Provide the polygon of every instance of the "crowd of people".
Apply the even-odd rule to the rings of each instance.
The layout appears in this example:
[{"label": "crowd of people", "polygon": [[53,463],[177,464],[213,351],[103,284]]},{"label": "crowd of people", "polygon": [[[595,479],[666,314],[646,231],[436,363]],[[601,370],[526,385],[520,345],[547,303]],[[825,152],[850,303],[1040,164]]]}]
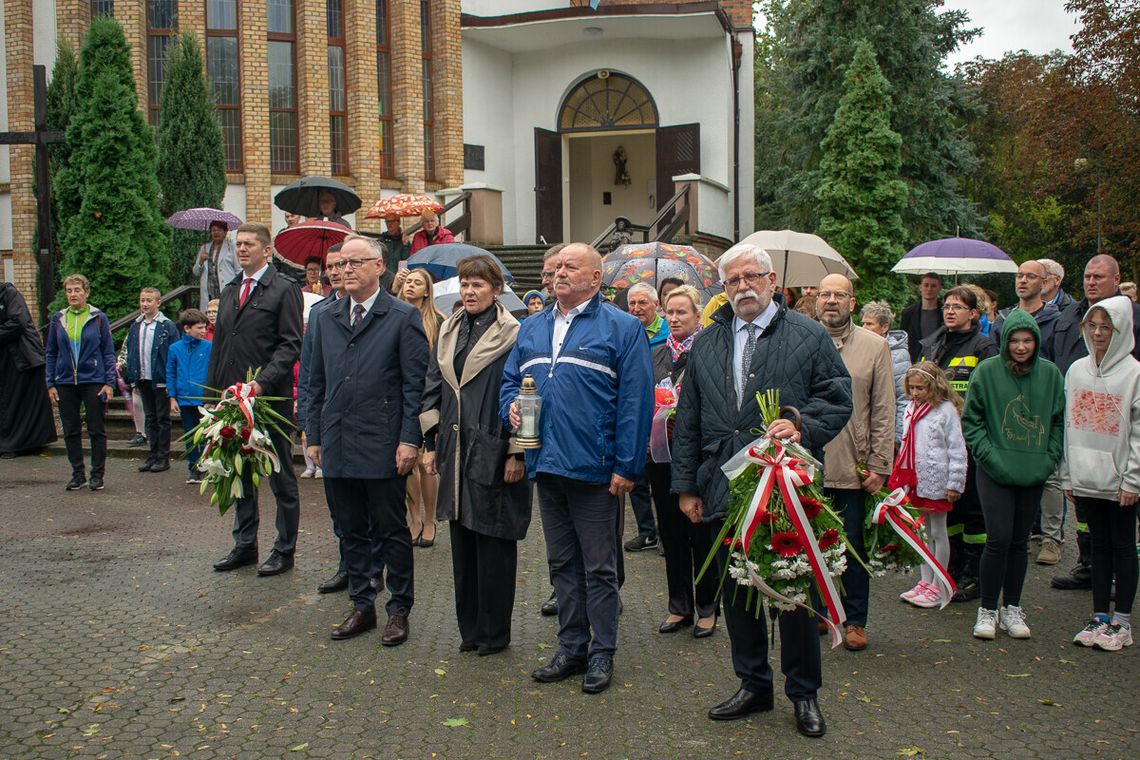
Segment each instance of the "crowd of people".
[{"label": "crowd of people", "polygon": [[[73,474],[68,489],[105,487],[105,403],[120,380],[138,395],[149,452],[139,471],[169,470],[171,413],[179,410],[184,431],[196,425],[204,387],[225,388],[259,369],[253,385],[287,419],[297,418],[310,477],[320,474],[341,561],[319,592],[347,592],[353,609],[330,635],[346,640],[378,627],[376,600],[388,591],[381,644],[395,647],[408,639],[414,596],[414,548],[434,546],[436,521],[448,522],[460,651],[492,656],[510,646],[519,541],[528,533],[536,494],[553,591],[542,612],[558,615],[558,648],[531,677],[545,683],[580,676],[584,693],[604,692],[613,680],[626,552],[660,548],[665,560],[666,609],[658,633],[711,637],[723,611],[740,687],[708,713],[712,720],[731,720],[774,708],[773,671],[768,661],[766,620],[746,607],[745,595],[719,593],[729,549],[715,546],[719,570],[699,574],[726,516],[731,495],[720,466],[751,442],[762,421],[758,393],[777,388],[787,413],[766,427],[769,437],[800,443],[823,465],[825,490],[858,557],[843,571],[844,647],[853,652],[869,647],[870,584],[863,538],[868,496],[901,487],[924,516],[928,547],[951,580],[927,567],[901,598],[919,608],[979,600],[973,636],[991,641],[1000,629],[1016,640],[1031,637],[1022,597],[1032,536],[1040,536],[1039,564],[1058,563],[1070,505],[1077,522],[1078,564],[1052,585],[1092,591],[1091,616],[1073,642],[1114,652],[1132,644],[1130,609],[1137,589],[1137,496],[1140,491],[1140,308],[1123,293],[1117,261],[1100,254],[1086,263],[1081,301],[1064,294],[1056,261],[1026,261],[1016,272],[1017,304],[997,312],[992,295],[970,284],[944,288],[937,274],[922,277],[919,301],[902,312],[898,331],[889,304],[858,304],[852,281],[834,274],[800,293],[779,288],[768,252],[742,242],[717,260],[725,294],[710,302],[678,279],[630,288],[620,309],[602,291],[601,255],[583,242],[553,246],[543,260],[543,290],[527,292],[521,319],[499,303],[505,282],[495,259],[477,255],[458,262],[459,304],[450,316],[436,310],[431,276],[393,263],[384,240],[353,234],[329,250],[323,266],[329,292],[304,315],[302,289],[277,274],[267,227],[243,223],[235,233],[236,274],[224,285],[204,272],[202,286],[213,313],[188,308],[175,323],[160,313],[157,290],[145,289],[119,359],[105,314],[88,303],[90,287],[82,274],[64,278],[68,306],[51,317],[43,364],[23,363],[58,410]],[[783,639],[781,666],[799,732],[816,737],[827,730],[816,696],[822,681],[818,620],[805,608],[777,615]],[[300,512],[297,474],[287,465],[267,479],[276,501],[276,541],[257,574],[272,576],[293,568]],[[233,548],[214,570],[227,571],[259,563],[257,490],[248,473],[234,511]],[[520,439],[523,390],[542,396],[537,449]],[[271,430],[272,446],[283,462],[292,462],[292,437]],[[625,495],[629,493],[638,533],[623,544]],[[26,332],[4,323],[0,337],[16,351]],[[81,445],[81,407],[92,443],[88,474]],[[225,246],[213,233],[200,260],[212,263]],[[198,450],[188,449],[188,481],[198,480]],[[446,231],[424,220],[429,244]]]}]

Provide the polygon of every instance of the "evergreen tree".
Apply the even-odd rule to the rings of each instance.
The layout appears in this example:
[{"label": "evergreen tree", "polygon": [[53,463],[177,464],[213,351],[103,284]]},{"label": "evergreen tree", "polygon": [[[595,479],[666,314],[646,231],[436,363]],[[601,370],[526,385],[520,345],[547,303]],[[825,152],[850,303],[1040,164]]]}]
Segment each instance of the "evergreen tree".
[{"label": "evergreen tree", "polygon": [[[220,208],[226,185],[223,140],[205,76],[201,49],[194,35],[186,31],[171,48],[162,95],[158,133],[158,179],[162,192],[162,211],[165,216],[186,208],[205,207]],[[176,284],[191,283],[194,257],[203,239],[203,233],[174,229],[171,242],[171,281]]]},{"label": "evergreen tree", "polygon": [[976,160],[959,120],[975,111],[962,80],[941,70],[946,56],[976,34],[963,11],[937,12],[941,0],[765,0],[759,9],[769,25],[761,35],[757,88],[766,91],[756,121],[767,126],[757,136],[757,224],[764,227],[816,228],[815,192],[819,184],[821,144],[843,93],[843,77],[859,39],[869,40],[878,55],[878,63],[892,90],[895,108],[891,126],[902,138],[901,178],[909,185],[909,200],[903,215],[908,244],[953,234],[960,228],[963,235],[977,233],[981,219],[960,188],[959,179],[974,170]]},{"label": "evergreen tree", "polygon": [[906,234],[901,214],[906,205],[907,187],[899,177],[902,137],[889,126],[892,107],[889,86],[876,61],[875,51],[867,41],[860,41],[845,77],[844,93],[822,144],[818,191],[819,233],[850,262],[860,275],[859,288],[861,302],[884,298],[901,308],[907,297],[905,282],[888,272],[905,252],[903,244]]},{"label": "evergreen tree", "polygon": [[101,16],[92,21],[82,49],[76,92],[76,107],[66,131],[71,153],[67,166],[55,176],[55,190],[61,202],[60,242],[65,273],[81,272],[92,282],[92,302],[114,318],[137,308],[138,290],[149,285],[163,290],[168,286],[169,230],[159,212],[154,135],[139,109],[128,45],[118,22]]},{"label": "evergreen tree", "polygon": [[[46,95],[46,128],[65,132],[76,107],[76,87],[79,69],[78,59],[73,48],[65,40],[58,43],[56,57]],[[56,289],[60,287],[62,276],[60,270],[62,259],[59,241],[62,202],[70,209],[78,210],[78,197],[57,198],[53,184],[52,225],[52,236],[55,244],[53,254],[53,271]],[[54,178],[69,165],[71,146],[65,142],[48,146],[50,176]],[[35,247],[39,251],[38,228]]]}]

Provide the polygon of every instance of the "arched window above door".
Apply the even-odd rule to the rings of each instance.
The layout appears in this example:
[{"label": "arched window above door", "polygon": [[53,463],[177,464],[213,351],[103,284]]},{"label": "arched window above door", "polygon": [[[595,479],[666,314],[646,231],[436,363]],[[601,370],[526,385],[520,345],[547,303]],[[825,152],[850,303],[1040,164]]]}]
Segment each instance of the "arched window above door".
[{"label": "arched window above door", "polygon": [[558,131],[596,131],[624,129],[655,128],[658,123],[658,115],[654,101],[646,89],[637,81],[627,76],[602,70],[579,82],[565,98],[559,112]]}]

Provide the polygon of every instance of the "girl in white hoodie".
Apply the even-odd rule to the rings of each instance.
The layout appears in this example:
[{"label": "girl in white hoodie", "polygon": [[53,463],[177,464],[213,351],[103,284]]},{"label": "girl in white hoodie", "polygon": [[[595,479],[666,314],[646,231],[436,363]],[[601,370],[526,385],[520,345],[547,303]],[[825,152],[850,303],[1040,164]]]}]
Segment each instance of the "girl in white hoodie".
[{"label": "girl in white hoodie", "polygon": [[[1093,619],[1073,638],[1076,644],[1115,652],[1132,644],[1131,613],[1140,570],[1134,544],[1137,519],[1137,499],[1140,492],[1140,362],[1133,358],[1133,304],[1126,296],[1115,296],[1097,303],[1088,310],[1080,327],[1090,355],[1072,364],[1065,381],[1066,404],[1065,453],[1061,468],[1062,488],[1067,499],[1075,499],[1085,513],[1092,541]],[[1110,587],[1116,578],[1116,611],[1109,617]]]},{"label": "girl in white hoodie", "polygon": [[[908,369],[903,378],[906,390],[911,399],[904,416],[904,434],[889,484],[891,488],[907,486],[911,504],[925,513],[928,549],[944,568],[948,565],[951,552],[947,528],[947,516],[965,488],[967,469],[967,454],[959,417],[962,398],[952,391],[945,373],[933,362],[923,362]],[[899,597],[915,606],[929,608],[940,606],[950,589],[937,586],[932,568],[923,563],[920,583]]]}]

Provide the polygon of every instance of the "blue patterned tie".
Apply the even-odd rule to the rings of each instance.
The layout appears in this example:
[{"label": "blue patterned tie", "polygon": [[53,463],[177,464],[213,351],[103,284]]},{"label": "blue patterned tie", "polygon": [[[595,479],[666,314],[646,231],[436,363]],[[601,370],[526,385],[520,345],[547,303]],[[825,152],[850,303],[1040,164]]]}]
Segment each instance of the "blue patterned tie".
[{"label": "blue patterned tie", "polygon": [[364,308],[362,304],[355,304],[353,311],[353,319],[351,325],[353,331],[355,332],[360,325],[364,314]]},{"label": "blue patterned tie", "polygon": [[749,370],[756,345],[756,333],[757,327],[754,323],[749,323],[744,326],[748,333],[742,354],[740,371],[741,375],[740,380],[740,386],[738,403],[742,406],[745,391],[747,384],[749,374]]}]

